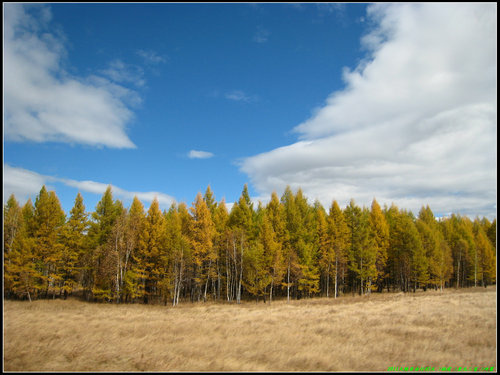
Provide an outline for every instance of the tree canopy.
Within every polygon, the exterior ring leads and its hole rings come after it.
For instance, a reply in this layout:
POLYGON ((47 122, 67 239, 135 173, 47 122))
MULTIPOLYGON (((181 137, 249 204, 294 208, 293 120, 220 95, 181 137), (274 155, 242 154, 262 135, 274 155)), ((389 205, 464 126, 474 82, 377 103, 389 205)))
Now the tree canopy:
POLYGON ((353 200, 342 210, 335 200, 327 212, 318 201, 311 204, 300 189, 295 192, 288 186, 280 198, 274 191, 266 205, 259 203, 255 208, 245 184, 239 199, 228 212, 224 199, 218 203, 209 185, 204 195, 198 194, 189 209, 185 203, 174 204, 163 213, 156 198, 147 211, 135 196, 129 209, 122 202, 114 199, 111 187, 107 188, 93 212, 86 212, 82 195, 78 193, 68 217, 63 211, 56 193, 43 186, 33 203, 29 200, 21 207, 13 194, 4 205, 4 297, 18 299, 63 298, 76 293, 89 301, 160 303, 176 305, 181 301, 222 300, 239 303, 243 298, 271 301, 277 298, 295 299, 322 296, 334 298, 341 294, 436 289, 486 286, 496 282, 496 219, 491 222, 485 218, 472 220, 456 214, 437 220, 429 206, 422 207, 417 218, 411 213, 394 205, 382 208, 374 198, 370 208, 360 207, 353 200))

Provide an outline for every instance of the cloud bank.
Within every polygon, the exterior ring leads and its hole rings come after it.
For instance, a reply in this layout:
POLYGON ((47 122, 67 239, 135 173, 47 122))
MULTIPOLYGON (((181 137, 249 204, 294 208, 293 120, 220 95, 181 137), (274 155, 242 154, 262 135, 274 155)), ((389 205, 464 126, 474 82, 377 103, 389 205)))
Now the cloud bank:
POLYGON ((320 200, 327 208, 334 198, 343 206, 353 197, 359 205, 369 205, 374 196, 381 203, 392 204, 417 212, 422 205, 429 204, 435 213, 445 214, 452 212, 473 216, 496 217, 497 53, 497 31, 496 4, 459 3, 449 4, 422 3, 418 4, 373 4, 368 7, 367 17, 373 28, 360 41, 368 54, 354 70, 344 69, 345 88, 330 95, 323 106, 317 109, 309 119, 293 129, 299 136, 299 142, 244 159, 240 165, 261 195, 270 195, 272 191, 282 192, 288 184, 294 189, 301 187, 309 198, 320 200))
MULTIPOLYGON (((17 200, 21 202, 26 200, 30 197, 38 194, 42 186, 45 185, 52 190, 49 184, 57 183, 61 183, 67 186, 72 187, 81 191, 95 194, 102 195, 110 184, 92 181, 81 181, 44 175, 25 169, 11 166, 7 164, 4 167, 3 179, 4 177, 4 203, 12 193, 15 195, 17 200)), ((167 207, 176 201, 172 196, 159 192, 138 192, 125 190, 112 184, 111 186, 114 197, 122 199, 131 200, 136 196, 143 202, 152 202, 156 197, 161 206, 167 207)))
MULTIPOLYGON (((5 140, 43 142, 52 141, 84 144, 101 147, 122 148, 136 148, 126 133, 126 127, 134 115, 128 107, 129 101, 137 102, 137 96, 135 92, 106 79, 93 76, 85 79, 73 77, 62 67, 66 56, 64 44, 64 36, 53 31, 50 9, 46 6, 14 4, 5 4, 4 9, 4 133, 5 140)), ((130 72, 119 66, 111 66, 109 70, 120 75, 121 80, 133 79, 139 80, 136 76, 130 77, 130 72)))
POLYGON ((14 194, 19 201, 26 201, 30 196, 38 194, 42 186, 49 183, 50 179, 35 172, 27 170, 22 168, 12 167, 7 164, 4 164, 3 169, 3 200, 5 203, 12 193, 14 194))

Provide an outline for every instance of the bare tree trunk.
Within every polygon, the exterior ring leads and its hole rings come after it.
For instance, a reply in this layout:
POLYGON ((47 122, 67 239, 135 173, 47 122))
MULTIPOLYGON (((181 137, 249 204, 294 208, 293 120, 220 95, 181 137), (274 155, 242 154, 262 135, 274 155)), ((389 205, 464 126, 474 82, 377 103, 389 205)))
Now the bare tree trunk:
POLYGON ((179 277, 177 291, 176 302, 176 306, 179 302, 179 299, 180 293, 182 286, 182 280, 184 268, 183 252, 182 250, 181 257, 180 268, 179 273, 179 277))
POLYGON ((219 262, 219 258, 217 258, 217 295, 216 299, 219 300, 220 300, 220 296, 221 282, 220 267, 219 262))
POLYGON ((330 268, 330 262, 328 262, 327 274, 326 291, 326 297, 329 298, 329 284, 330 268))
POLYGON ((475 255, 475 262, 474 279, 474 287, 477 287, 477 250, 476 248, 475 255))
POLYGON ((287 303, 289 303, 290 299, 290 258, 289 258, 287 274, 287 303))
POLYGON ((116 282, 116 303, 119 303, 120 295, 120 286, 119 277, 120 269, 119 265, 117 265, 116 282))
POLYGON ((178 282, 178 271, 177 273, 178 263, 176 259, 173 266, 174 280, 174 289, 172 302, 172 306, 174 306, 176 305, 176 301, 178 282))
POLYGON ((233 254, 234 270, 233 285, 232 292, 232 296, 231 300, 236 299, 238 298, 237 294, 238 268, 236 250, 236 240, 234 236, 233 238, 233 254))
POLYGON ((207 278, 205 283, 204 294, 204 298, 203 296, 204 302, 206 302, 206 297, 207 293, 208 283, 210 277, 211 265, 212 260, 210 258, 207 274, 207 278))
POLYGON ((228 243, 226 243, 226 290, 227 300, 229 303, 230 299, 230 278, 229 259, 229 252, 227 251, 228 249, 228 243))
POLYGON ((177 287, 177 275, 175 275, 174 284, 174 290, 172 302, 172 306, 175 306, 176 304, 177 287))
POLYGON ((270 304, 272 301, 273 288, 274 280, 274 275, 273 273, 273 278, 272 276, 270 287, 269 302, 270 304))
POLYGON ((232 291, 232 295, 231 300, 233 301, 237 299, 237 295, 238 279, 238 266, 236 256, 234 259, 234 266, 232 284, 233 282, 232 291))
POLYGON ((335 298, 337 298, 338 282, 338 260, 336 257, 335 274, 335 298))
POLYGON ((29 301, 32 302, 30 294, 29 287, 28 277, 24 276, 26 277, 23 277, 24 281, 25 289, 26 287, 26 292, 28 296, 29 301))
POLYGON ((120 282, 119 278, 121 267, 121 262, 120 255, 118 249, 118 236, 116 236, 115 241, 115 250, 117 258, 117 262, 116 279, 116 303, 119 303, 120 293, 120 282))
POLYGON ((403 273, 403 271, 401 267, 400 269, 401 285, 401 290, 403 291, 407 291, 404 289, 405 287, 403 273))
MULTIPOLYGON (((47 273, 47 282, 45 293, 45 298, 48 298, 48 294, 50 281, 48 275, 47 273)), ((45 275, 47 272, 44 272, 45 275)))
MULTIPOLYGON (((363 285, 363 278, 360 274, 360 295, 363 295, 364 294, 363 285)), ((361 275, 363 271, 363 258, 361 258, 360 269, 361 275)))
POLYGON ((128 244, 126 245, 125 262, 123 268, 122 266, 121 283, 121 288, 123 291, 124 277, 125 275, 123 274, 126 274, 128 263, 128 261, 131 251, 128 244))
POLYGON ((243 264, 243 256, 244 252, 243 239, 243 235, 242 233, 241 242, 241 250, 240 269, 240 273, 238 286, 238 290, 237 303, 240 304, 241 300, 241 286, 242 282, 243 264))

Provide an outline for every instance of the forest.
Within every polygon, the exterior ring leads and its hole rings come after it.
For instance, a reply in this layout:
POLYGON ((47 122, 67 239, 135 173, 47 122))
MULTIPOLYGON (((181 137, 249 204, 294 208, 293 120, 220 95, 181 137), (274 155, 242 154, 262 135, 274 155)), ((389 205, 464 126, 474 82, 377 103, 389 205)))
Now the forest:
POLYGON ((417 217, 411 212, 393 205, 381 207, 374 198, 371 207, 359 207, 353 200, 342 210, 334 199, 327 211, 317 200, 312 206, 299 188, 295 193, 287 186, 281 198, 274 192, 266 206, 260 202, 254 208, 246 184, 238 201, 228 210, 224 199, 218 203, 209 185, 204 195, 199 192, 190 208, 184 203, 174 204, 167 210, 161 211, 155 199, 147 210, 136 196, 128 209, 120 200, 113 198, 112 187, 108 187, 92 213, 87 212, 79 192, 67 217, 56 194, 43 186, 33 204, 30 199, 21 207, 13 194, 4 206, 4 298, 24 300, 66 298, 71 295, 93 302, 167 304, 174 306, 181 302, 212 301, 239 303, 243 300, 271 301, 321 297, 335 298, 346 293, 363 294, 397 291, 413 292, 417 290, 487 286, 496 283, 496 218, 491 222, 486 218, 472 220, 467 217, 454 214, 437 220, 429 206, 422 207, 417 217))

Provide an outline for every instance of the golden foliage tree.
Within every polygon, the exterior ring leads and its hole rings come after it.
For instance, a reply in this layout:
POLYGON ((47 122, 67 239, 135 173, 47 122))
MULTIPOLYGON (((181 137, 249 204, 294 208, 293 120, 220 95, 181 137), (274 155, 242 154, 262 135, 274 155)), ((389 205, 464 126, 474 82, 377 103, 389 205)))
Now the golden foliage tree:
POLYGON ((194 280, 198 293, 198 300, 203 293, 203 300, 206 301, 207 297, 207 292, 209 280, 215 276, 214 270, 217 257, 217 252, 213 245, 213 240, 215 233, 215 228, 211 214, 200 192, 198 194, 190 210, 193 218, 192 236, 193 262, 195 267, 194 272, 194 280))
POLYGON ((44 185, 36 198, 34 208, 33 225, 34 245, 38 271, 41 273, 42 283, 45 287, 45 295, 48 296, 50 290, 54 299, 59 290, 55 290, 61 287, 62 260, 64 248, 62 240, 62 232, 65 222, 65 214, 54 191, 48 192, 44 185))
POLYGON ((143 299, 144 303, 147 303, 154 299, 163 295, 164 301, 168 298, 168 286, 169 282, 166 278, 167 274, 164 272, 168 267, 168 257, 166 253, 166 227, 165 218, 159 208, 159 201, 155 198, 151 204, 146 217, 139 237, 138 250, 135 257, 140 281, 142 283, 143 299))
POLYGON ((82 195, 78 193, 73 207, 70 212, 70 216, 65 226, 63 234, 64 240, 64 245, 62 257, 62 286, 65 299, 81 282, 80 278, 82 274, 84 256, 88 249, 88 240, 86 235, 89 227, 88 218, 83 201, 82 195))
POLYGON ((371 240, 376 252, 375 267, 376 268, 375 285, 376 289, 380 292, 382 291, 385 281, 388 275, 386 268, 388 255, 387 253, 389 246, 389 228, 384 215, 377 201, 373 199, 371 207, 369 223, 371 240))

